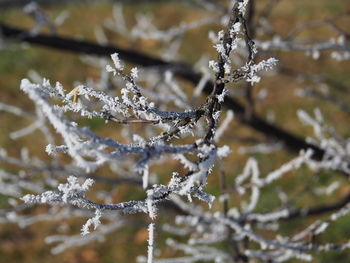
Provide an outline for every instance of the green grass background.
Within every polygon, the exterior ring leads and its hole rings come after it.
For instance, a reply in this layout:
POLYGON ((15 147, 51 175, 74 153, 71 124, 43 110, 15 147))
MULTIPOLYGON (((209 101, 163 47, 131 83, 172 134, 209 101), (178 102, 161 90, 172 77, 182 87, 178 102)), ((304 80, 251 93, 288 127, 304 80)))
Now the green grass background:
MULTIPOLYGON (((130 226, 110 234, 104 243, 94 242, 86 246, 73 248, 57 256, 49 254, 50 246, 44 243, 45 236, 55 234, 59 225, 67 223, 74 233, 78 233, 83 221, 71 220, 64 222, 45 222, 22 229, 10 224, 0 226, 0 257, 2 262, 107 262, 121 262, 134 261, 135 256, 145 254, 147 235, 145 224, 148 219, 142 216, 129 216, 133 220, 138 220, 137 226, 130 226)), ((20 80, 27 76, 29 70, 33 69, 53 83, 59 80, 68 91, 74 88, 74 82, 84 82, 87 77, 98 78, 98 71, 82 63, 78 55, 33 46, 23 49, 15 43, 9 43, 11 49, 0 49, 0 101, 18 106, 29 111, 33 110, 32 104, 19 89, 20 80)), ((263 117, 270 109, 276 113, 276 123, 302 136, 312 135, 312 130, 300 124, 296 116, 296 109, 302 108, 310 112, 316 107, 321 108, 326 120, 344 136, 350 136, 349 116, 340 112, 335 106, 309 98, 298 98, 294 94, 300 83, 289 77, 265 77, 254 89, 256 95, 263 87, 269 91, 268 99, 256 107, 263 117)), ((272 24, 280 34, 286 35, 293 26, 314 19, 327 17, 350 9, 348 0, 312 0, 306 1, 296 0, 294 1, 282 1, 271 14, 272 24)), ((111 5, 103 3, 85 5, 78 4, 48 7, 44 9, 50 17, 54 17, 64 10, 68 11, 70 16, 63 26, 58 29, 58 34, 94 40, 93 28, 112 15, 111 5)), ((328 54, 322 54, 320 60, 313 61, 302 53, 293 54, 281 52, 275 55, 286 65, 297 70, 326 75, 347 88, 350 84, 349 62, 338 63, 330 59, 328 54)), ((124 9, 128 26, 135 22, 133 16, 137 12, 152 13, 159 28, 167 28, 172 25, 206 16, 206 12, 196 11, 175 3, 153 4, 126 4, 124 9)), ((32 154, 47 159, 44 149, 46 143, 40 140, 40 134, 36 133, 20 140, 11 140, 8 136, 9 132, 25 126, 28 122, 0 111, 0 146, 6 148, 10 154, 18 155, 21 147, 26 144, 32 154)), ((186 34, 181 49, 182 60, 193 65, 204 52, 215 59, 215 53, 207 37, 208 26, 198 30, 193 30, 186 34)), ((223 143, 229 143, 232 149, 245 144, 242 139, 251 137, 263 139, 262 135, 242 126, 236 122, 232 122, 230 131, 225 134, 223 143)), ((107 35, 111 43, 127 48, 135 48, 153 55, 158 55, 159 43, 149 40, 133 40, 132 43, 107 31, 107 35)), ((350 219, 348 215, 332 226, 320 237, 320 241, 332 240, 345 243, 350 237, 350 219)), ((274 169, 295 155, 283 151, 270 155, 254 154, 263 174, 274 169)), ((304 181, 315 175, 307 169, 302 169, 287 176, 279 182, 281 188, 292 194, 297 192, 304 181)), ((221 164, 228 170, 227 180, 233 182, 235 176, 242 171, 247 157, 235 152, 221 164)), ((14 25, 28 28, 34 23, 20 11, 12 10, 0 11, 0 21, 14 25)), ((323 253, 315 256, 315 262, 350 262, 350 252, 341 252, 323 253)), ((273 185, 266 190, 258 208, 262 212, 278 206, 277 195, 273 185)), ((339 192, 339 197, 350 190, 347 180, 339 179, 339 174, 319 174, 318 186, 329 184, 335 178, 341 180, 342 186, 339 192)), ((97 120, 84 120, 82 124, 101 134, 109 136, 113 127, 97 120)), ((142 198, 142 193, 130 189, 124 186, 119 189, 114 201, 126 200, 130 198, 142 198)), ((300 219, 282 224, 282 234, 291 234, 292 229, 300 229, 309 221, 300 219)), ((318 196, 307 195, 299 199, 296 206, 302 207, 312 204, 319 204, 335 200, 320 200, 318 196)), ((219 194, 218 180, 217 176, 212 176, 207 190, 214 194, 219 194)), ((164 255, 172 256, 174 252, 164 248, 165 233, 160 233, 157 240, 157 246, 164 249, 164 255)), ((327 30, 320 29, 310 32, 304 32, 305 36, 320 37, 330 34, 327 30)), ((350 101, 349 93, 334 90, 333 94, 342 98, 346 102, 350 101)), ((172 169, 171 164, 167 170, 162 167, 155 168, 162 171, 163 178, 167 179, 172 169)), ((7 209, 7 196, 0 196, 0 208, 7 209)), ((29 213, 42 213, 47 207, 32 209, 29 213)), ((349 20, 339 21, 342 28, 347 29, 349 20)), ((159 221, 166 221, 173 216, 160 215, 159 221)), ((259 9, 267 1, 256 1, 259 9)), ((237 205, 233 199, 230 205, 237 205)))

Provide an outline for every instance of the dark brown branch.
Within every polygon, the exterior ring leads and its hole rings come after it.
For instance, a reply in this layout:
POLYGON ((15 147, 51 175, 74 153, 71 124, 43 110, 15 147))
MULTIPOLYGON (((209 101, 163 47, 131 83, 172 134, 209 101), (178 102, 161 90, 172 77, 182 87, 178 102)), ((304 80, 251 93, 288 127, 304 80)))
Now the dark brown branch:
MULTIPOLYGON (((255 37, 255 28, 254 17, 256 12, 255 8, 255 4, 254 0, 250 0, 248 3, 248 10, 245 21, 246 33, 245 32, 246 36, 245 35, 247 46, 250 50, 249 51, 251 54, 253 46, 249 45, 249 41, 247 41, 249 39, 252 43, 252 39, 256 38, 255 37)), ((246 118, 248 118, 249 119, 251 115, 255 112, 255 102, 253 94, 253 85, 247 82, 245 85, 244 91, 245 93, 245 97, 247 101, 246 114, 246 118)))
MULTIPOLYGON (((286 221, 291 220, 297 218, 304 218, 314 216, 319 216, 327 213, 334 212, 340 209, 345 207, 346 205, 350 203, 350 194, 349 192, 346 196, 339 200, 331 204, 316 206, 310 208, 294 209, 290 209, 289 212, 288 216, 278 218, 278 220, 283 221, 281 220, 286 221)), ((248 219, 248 221, 246 216, 244 216, 239 219, 239 222, 245 222, 256 223, 259 222, 255 219, 248 219)), ((267 221, 263 223, 267 223, 275 220, 276 219, 271 219, 271 221, 267 221)))
POLYGON ((319 215, 331 212, 333 212, 346 206, 350 201, 350 194, 349 192, 346 196, 332 204, 326 205, 317 206, 312 208, 307 209, 293 210, 292 210, 287 218, 282 218, 285 219, 292 219, 300 217, 313 216, 319 215))
MULTIPOLYGON (((163 1, 165 0, 131 0, 133 1, 127 0, 35 0, 35 2, 44 7, 53 6, 58 6, 76 4, 91 4, 104 2, 107 3, 115 3, 132 4, 153 3, 158 3, 163 1)), ((1 1, 0 2, 0 10, 3 10, 17 8, 22 8, 26 5, 34 1, 32 0, 3 0, 1 1)), ((166 0, 169 1, 176 1, 174 0, 166 0)))
POLYGON ((278 72, 285 75, 295 78, 301 77, 303 79, 307 81, 314 82, 312 83, 319 84, 324 83, 330 86, 331 86, 331 88, 343 93, 346 94, 348 93, 350 89, 346 85, 342 84, 342 80, 334 79, 326 75, 320 74, 315 74, 304 72, 300 72, 291 68, 287 67, 283 65, 279 65, 278 72))
MULTIPOLYGON (((137 51, 124 49, 110 45, 100 45, 89 41, 77 40, 71 38, 54 35, 41 34, 35 35, 31 35, 29 31, 9 26, 0 22, 0 31, 3 38, 10 39, 46 47, 70 52, 101 56, 109 56, 115 52, 119 53, 120 58, 132 63, 147 67, 153 67, 162 70, 172 70, 176 76, 188 81, 196 85, 201 79, 201 74, 193 70, 189 65, 182 63, 176 63, 166 62, 160 59, 146 55, 137 51)), ((223 104, 227 108, 233 110, 239 121, 244 124, 268 136, 279 140, 283 142, 287 149, 293 152, 298 152, 301 150, 310 148, 314 150, 314 159, 322 159, 324 152, 322 149, 308 143, 303 139, 283 129, 264 120, 256 114, 252 114, 249 119, 245 118, 246 108, 233 98, 227 97, 223 104)), ((205 94, 210 94, 213 89, 213 82, 207 82, 204 88, 205 94)))

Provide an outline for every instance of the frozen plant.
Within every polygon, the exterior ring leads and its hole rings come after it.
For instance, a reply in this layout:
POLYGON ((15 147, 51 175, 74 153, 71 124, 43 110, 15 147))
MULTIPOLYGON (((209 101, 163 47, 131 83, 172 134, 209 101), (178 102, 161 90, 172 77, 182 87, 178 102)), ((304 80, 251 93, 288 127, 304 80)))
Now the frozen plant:
POLYGON ((330 63, 347 63, 349 56, 349 36, 340 21, 350 15, 345 13, 297 25, 282 33, 271 13, 281 1, 268 0, 259 2, 251 0, 223 1, 199 0, 179 2, 182 14, 191 11, 183 22, 164 26, 157 15, 168 15, 160 5, 154 4, 159 13, 149 14, 137 9, 134 19, 128 19, 128 8, 136 3, 115 4, 112 19, 101 19, 102 25, 95 28, 97 43, 61 36, 59 25, 55 23, 49 35, 41 27, 51 25, 39 1, 25 6, 24 11, 34 17, 37 23, 32 30, 23 30, 0 22, 0 37, 5 49, 13 46, 11 40, 82 53, 81 61, 95 73, 75 83, 73 88, 47 79, 32 70, 20 83, 20 89, 34 104, 33 111, 1 101, 0 110, 23 120, 26 126, 10 132, 10 138, 17 141, 35 136, 42 138, 35 147, 45 152, 42 156, 23 146, 18 157, 13 149, 0 148, 0 194, 8 199, 9 206, 0 211, 0 224, 12 223, 24 228, 45 221, 59 221, 56 231, 45 238, 45 242, 53 246, 51 252, 56 254, 96 241, 100 242, 128 226, 145 230, 148 236, 144 241, 145 253, 137 258, 137 262, 240 262, 296 262, 317 260, 319 254, 331 252, 348 253, 350 246, 348 235, 338 239, 330 238, 329 231, 350 214, 350 197, 348 179, 350 172, 350 140, 340 128, 348 122, 336 123, 349 113, 346 98, 347 88, 330 78, 293 67, 293 59, 315 60, 336 59, 330 63), (336 119, 329 118, 328 109, 317 108, 312 116, 308 110, 292 108, 291 97, 294 93, 309 110, 308 97, 321 99, 340 112, 336 119), (200 30, 210 39, 199 40, 214 54, 195 53, 193 66, 183 62, 182 53, 190 46, 201 51, 195 34, 200 30), (305 139, 281 127, 289 116, 287 110, 293 111, 295 130, 304 128, 305 139), (114 43, 111 35, 117 35, 130 42, 134 49, 125 49, 108 43, 114 43), (330 37, 303 34, 309 30, 329 28, 330 37), (140 42, 160 49, 157 56, 146 55, 140 42), (269 101, 283 106, 276 109, 264 108, 269 101), (264 112, 273 114, 274 121, 265 121, 264 112), (78 229, 70 230, 74 220, 80 221, 78 229), (294 56, 295 52, 304 52, 303 56, 294 56), (190 41, 186 40, 191 33, 195 35, 190 41), (40 206, 43 212, 34 211, 40 206))

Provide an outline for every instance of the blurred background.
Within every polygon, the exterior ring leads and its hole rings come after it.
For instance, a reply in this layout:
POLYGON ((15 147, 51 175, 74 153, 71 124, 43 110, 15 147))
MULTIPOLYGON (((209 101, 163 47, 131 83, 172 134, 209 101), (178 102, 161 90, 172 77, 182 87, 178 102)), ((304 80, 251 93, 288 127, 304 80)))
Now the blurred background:
MULTIPOLYGON (((216 5, 227 7, 227 1, 41 1, 37 1, 37 7, 28 6, 28 1, 0 0, 0 24, 41 34, 55 35, 133 50, 168 61, 184 62, 199 70, 210 59, 215 59, 217 55, 210 38, 210 32, 218 32, 221 28, 220 11, 216 5), (148 36, 142 37, 142 31, 146 34, 150 24, 163 32, 168 32, 167 37, 148 36), (197 21, 201 23, 178 33, 170 30, 197 21)), ((312 113, 315 108, 320 108, 326 122, 345 138, 350 135, 350 60, 338 61, 330 49, 318 52, 276 50, 261 51, 261 58, 273 56, 279 59, 278 67, 262 76, 262 80, 251 89, 254 100, 254 111, 269 121, 301 137, 312 136, 313 130, 309 127, 302 125, 297 116, 297 110, 301 109, 312 113)), ((44 243, 45 237, 59 233, 68 228, 70 233, 79 233, 83 219, 52 220, 31 224, 24 228, 4 220, 0 220, 0 257, 2 262, 119 262, 134 261, 136 256, 145 254, 148 235, 146 228, 147 216, 129 216, 132 223, 107 235, 106 240, 68 249, 57 255, 50 253, 53 245, 44 243)), ((16 106, 28 112, 34 111, 33 103, 18 89, 21 79, 27 77, 34 79, 47 78, 54 84, 58 80, 68 92, 78 84, 98 83, 101 79, 101 68, 93 65, 87 56, 77 52, 65 51, 38 45, 30 45, 19 40, 2 36, 0 30, 0 102, 16 106)), ((268 18, 269 23, 265 32, 251 32, 261 41, 280 37, 287 40, 293 29, 310 22, 336 17, 332 23, 343 32, 347 32, 346 40, 349 44, 350 4, 349 0, 286 0, 274 1, 255 1, 254 15, 268 18)), ((227 182, 240 174, 249 156, 254 156, 258 161, 262 174, 272 170, 294 157, 296 153, 285 150, 282 144, 234 119, 222 139, 222 144, 228 144, 234 152, 219 165, 228 171, 227 182), (263 151, 256 145, 266 146, 269 150, 263 151)), ((24 145, 32 155, 42 160, 50 160, 45 151, 46 142, 38 131, 17 139, 9 137, 11 133, 30 124, 28 120, 0 110, 0 146, 12 156, 19 156, 24 145)), ((295 38, 301 41, 326 41, 339 36, 332 27, 316 22, 314 27, 307 27, 296 34, 295 38)), ((345 178, 328 172, 319 172, 312 188, 326 187, 335 181, 339 182, 338 192, 327 201, 331 202, 348 192, 350 188, 345 178)), ((345 216, 325 233, 321 239, 342 242, 350 238, 350 216, 345 216)), ((299 184, 317 176, 306 169, 301 169, 284 179, 280 186, 295 194, 300 191, 299 184)), ((106 192, 113 191, 112 200, 117 201, 141 198, 142 194, 127 185, 120 185, 117 190, 106 184, 96 185, 97 189, 104 188, 106 192)), ((95 119, 78 121, 103 136, 114 136, 120 126, 95 119)), ((350 262, 350 253, 346 251, 316 255, 316 262, 350 262)), ((230 95, 249 108, 245 83, 238 82, 230 91, 230 95)), ((322 204, 326 199, 310 192, 298 200, 297 206, 302 207, 309 204, 322 204)), ((259 205, 261 212, 277 205, 275 191, 267 191, 259 205)), ((308 219, 296 219, 285 223, 281 230, 286 234, 302 226, 308 219)), ((158 234, 157 246, 165 255, 172 256, 176 253, 164 247, 165 235, 158 234)), ((10 196, 0 193, 0 209, 9 213, 11 207, 8 203, 10 196)), ((208 187, 209 193, 218 194, 220 189, 217 177, 213 177, 208 187)), ((22 213, 40 215, 50 207, 38 206, 22 213)), ((172 163, 165 167, 155 167, 166 177, 177 164, 172 163)), ((185 92, 190 93, 192 88, 190 83, 178 80, 185 92)), ((0 167, 15 172, 19 167, 1 162, 0 167)), ((167 214, 157 219, 166 223, 173 215, 167 214)), ((99 173, 109 176, 107 170, 100 169, 99 173)), ((142 126, 136 126, 132 131, 142 130, 142 126)), ((254 23, 265 23, 255 18, 254 23)))

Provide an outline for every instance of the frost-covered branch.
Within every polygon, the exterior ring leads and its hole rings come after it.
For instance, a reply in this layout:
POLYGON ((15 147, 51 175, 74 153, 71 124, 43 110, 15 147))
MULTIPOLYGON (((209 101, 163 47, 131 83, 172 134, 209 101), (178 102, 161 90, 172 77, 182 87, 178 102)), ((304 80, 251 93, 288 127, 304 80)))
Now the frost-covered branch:
MULTIPOLYGON (((95 25, 96 43, 57 35, 23 30, 0 23, 0 37, 6 48, 11 45, 9 39, 86 54, 81 60, 95 73, 69 87, 58 82, 53 85, 33 71, 28 73, 31 80, 24 78, 19 87, 34 104, 33 111, 0 102, 0 113, 25 120, 26 124, 10 132, 11 143, 0 149, 0 193, 9 203, 0 213, 0 224, 12 223, 24 228, 45 221, 61 221, 56 233, 45 238, 47 244, 56 244, 50 252, 58 254, 74 246, 82 246, 94 241, 103 241, 108 234, 122 230, 127 225, 148 227, 148 242, 144 237, 145 256, 138 257, 138 262, 263 262, 312 261, 320 252, 347 251, 350 247, 347 237, 329 238, 329 231, 350 214, 350 195, 348 189, 348 178, 350 174, 350 141, 346 133, 346 122, 341 123, 341 130, 334 129, 317 108, 313 116, 300 108, 294 117, 307 126, 302 132, 309 135, 305 140, 280 128, 277 123, 286 123, 283 110, 294 110, 278 100, 270 90, 282 89, 281 93, 305 95, 311 90, 301 87, 306 83, 326 94, 323 99, 336 102, 331 94, 334 82, 327 77, 309 73, 296 62, 295 69, 282 53, 304 51, 314 59, 329 53, 341 63, 348 58, 348 33, 338 25, 339 19, 348 17, 348 13, 299 25, 280 36, 278 23, 269 14, 279 1, 238 1, 186 0, 176 3, 192 10, 179 24, 158 24, 158 16, 167 16, 169 11, 160 11, 153 16, 143 10, 134 12, 117 5, 113 9, 113 19, 103 19, 104 26, 95 25), (183 60, 193 62, 193 66, 180 62, 190 44, 201 50, 196 38, 188 42, 186 37, 199 31, 211 39, 199 42, 216 53, 215 59, 208 54, 196 54, 183 60), (334 39, 301 39, 304 31, 325 26, 329 28, 334 39), (134 49, 124 49, 108 44, 116 33, 134 49), (259 116, 276 111, 275 125, 259 116), (67 231, 71 220, 84 220, 75 231, 67 231), (154 57, 141 52, 144 43, 153 47, 154 57), (23 140, 31 143, 29 150, 17 144, 23 140), (292 149, 295 156, 282 154, 283 149, 292 149), (245 142, 259 143, 246 147, 239 147, 245 142), (45 145, 39 154, 36 143, 45 145), (254 99, 256 92, 260 100, 258 105, 254 99), (261 131, 265 138, 251 131, 261 131), (241 123, 253 129, 243 129, 241 123), (94 181, 101 184, 91 188, 94 181), (94 56, 111 56, 105 59, 94 56), (141 222, 132 218, 143 218, 141 222)), ((31 4, 25 9, 35 17, 40 25, 51 26, 40 7, 31 4)), ((342 93, 346 102, 346 82, 335 90, 342 93)), ((292 119, 288 123, 294 131, 301 127, 292 119)), ((347 105, 337 103, 344 110, 347 105)))

